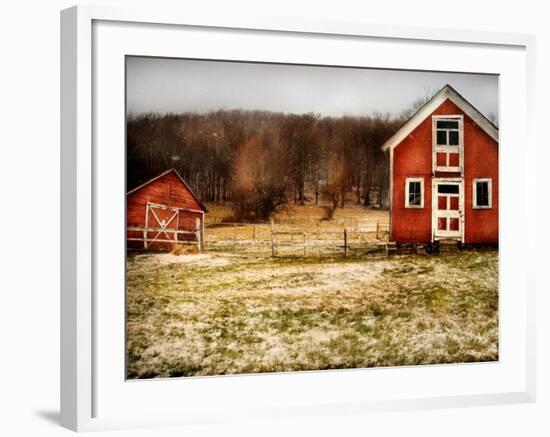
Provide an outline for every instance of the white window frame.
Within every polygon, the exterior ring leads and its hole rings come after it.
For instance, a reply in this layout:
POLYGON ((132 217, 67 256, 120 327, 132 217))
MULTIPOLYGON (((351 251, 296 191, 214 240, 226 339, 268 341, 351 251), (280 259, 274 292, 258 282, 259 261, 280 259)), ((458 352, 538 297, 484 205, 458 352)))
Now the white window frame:
POLYGON ((405 183, 405 208, 417 209, 421 209, 424 208, 424 178, 406 178, 405 183), (410 182, 420 182, 421 197, 420 201, 421 199, 420 205, 412 205, 409 203, 409 199, 410 189, 409 191, 410 182))
POLYGON ((432 158, 433 162, 433 171, 442 172, 446 172, 461 173, 463 176, 464 160, 464 118, 462 114, 457 114, 455 115, 436 115, 432 116, 432 148, 433 154, 432 158), (453 121, 458 121, 459 125, 459 142, 458 146, 442 145, 437 145, 437 122, 446 120, 453 121), (449 157, 448 153, 456 153, 458 150, 459 156, 459 166, 437 166, 437 153, 442 152, 447 153, 447 165, 449 157))
POLYGON ((473 201, 472 205, 473 209, 492 209, 492 178, 474 178, 472 182, 472 197, 473 201), (488 182, 488 205, 477 205, 477 182, 488 182))

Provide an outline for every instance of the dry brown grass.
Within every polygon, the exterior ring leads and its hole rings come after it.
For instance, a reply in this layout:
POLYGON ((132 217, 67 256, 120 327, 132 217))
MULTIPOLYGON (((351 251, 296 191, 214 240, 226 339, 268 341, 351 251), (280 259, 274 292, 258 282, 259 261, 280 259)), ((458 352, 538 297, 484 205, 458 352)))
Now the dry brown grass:
POLYGON ((211 223, 214 222, 218 223, 231 217, 232 216, 231 203, 222 203, 206 202, 205 205, 208 210, 205 217, 207 223, 211 223))
MULTIPOLYGON (((327 221, 322 219, 324 213, 322 204, 318 205, 294 206, 289 210, 278 213, 275 217, 275 229, 279 232, 293 232, 293 234, 277 234, 277 243, 285 243, 285 247, 279 245, 278 253, 303 254, 303 248, 304 232, 309 248, 305 251, 310 255, 316 254, 321 255, 342 253, 344 229, 347 230, 348 243, 356 245, 356 252, 365 251, 366 245, 376 245, 377 239, 384 240, 388 235, 389 211, 370 209, 357 205, 350 205, 344 209, 338 209, 333 220, 327 221), (380 232, 376 234, 377 222, 380 226, 380 232)), ((263 223, 259 224, 245 223, 236 224, 224 222, 231 214, 230 207, 221 205, 213 205, 211 210, 206 217, 207 225, 205 232, 205 238, 208 249, 212 251, 229 251, 262 255, 271 254, 271 224, 263 223)))
POLYGON ((199 252, 198 246, 189 244, 174 244, 172 248, 170 253, 173 255, 178 255, 176 256, 183 255, 194 254, 198 254, 199 252))
POLYGON ((169 252, 173 255, 194 255, 200 253, 199 251, 199 247, 197 245, 193 244, 174 244, 171 251, 169 252))
MULTIPOLYGON (((326 202, 321 202, 317 205, 309 204, 304 206, 296 205, 291 205, 286 209, 279 212, 274 217, 276 221, 284 224, 305 222, 322 220, 325 214, 324 209, 326 202)), ((387 223, 389 219, 389 214, 387 210, 383 210, 369 209, 359 205, 354 204, 350 202, 344 209, 338 207, 333 217, 335 222, 352 219, 377 221, 387 223)), ((207 203, 208 212, 206 218, 206 223, 219 223, 223 221, 231 221, 232 212, 230 203, 207 203)))
MULTIPOLYGON (((350 203, 343 209, 338 207, 335 211, 333 221, 357 220, 375 222, 377 221, 387 223, 389 219, 389 214, 387 210, 383 210, 369 209, 362 206, 350 203)), ((280 212, 276 216, 276 220, 283 222, 299 222, 305 220, 311 220, 316 221, 321 220, 325 217, 324 201, 317 205, 293 206, 289 210, 280 212)))

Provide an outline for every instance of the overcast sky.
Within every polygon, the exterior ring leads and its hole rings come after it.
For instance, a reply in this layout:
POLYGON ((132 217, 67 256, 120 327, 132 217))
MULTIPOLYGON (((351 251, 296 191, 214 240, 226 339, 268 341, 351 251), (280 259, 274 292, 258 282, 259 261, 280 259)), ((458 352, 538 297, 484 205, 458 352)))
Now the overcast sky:
POLYGON ((425 95, 427 91, 436 92, 447 83, 452 86, 484 114, 498 114, 498 76, 467 74, 419 72, 330 67, 297 66, 293 65, 225 62, 157 58, 127 57, 127 112, 137 114, 148 112, 204 112, 220 109, 236 109, 263 110, 292 113, 314 113, 333 116, 370 114, 376 112, 399 114, 417 98, 425 95))

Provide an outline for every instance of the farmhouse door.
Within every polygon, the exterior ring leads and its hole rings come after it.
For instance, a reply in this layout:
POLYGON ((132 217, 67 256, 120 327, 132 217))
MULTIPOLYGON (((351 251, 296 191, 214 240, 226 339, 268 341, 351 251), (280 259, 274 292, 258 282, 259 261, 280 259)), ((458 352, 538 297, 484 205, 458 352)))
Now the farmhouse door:
POLYGON ((171 249, 172 245, 177 239, 177 234, 179 219, 179 210, 175 208, 167 207, 169 206, 147 203, 145 223, 146 230, 145 231, 146 237, 144 243, 144 248, 157 249, 171 249))
POLYGON ((433 186, 432 197, 433 197, 432 214, 432 232, 434 240, 447 239, 458 239, 463 241, 464 229, 464 203, 463 182, 459 179, 445 179, 439 180, 435 179, 433 186))

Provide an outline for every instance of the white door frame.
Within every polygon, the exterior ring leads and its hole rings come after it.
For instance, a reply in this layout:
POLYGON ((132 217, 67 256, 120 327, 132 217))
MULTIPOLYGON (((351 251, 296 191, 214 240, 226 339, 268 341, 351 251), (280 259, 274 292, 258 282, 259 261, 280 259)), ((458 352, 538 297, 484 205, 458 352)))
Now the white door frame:
POLYGON ((164 234, 167 240, 172 240, 177 241, 177 234, 174 233, 172 239, 166 230, 175 218, 176 224, 175 230, 179 229, 179 208, 172 208, 165 205, 155 204, 148 202, 147 201, 146 208, 144 236, 144 248, 147 249, 149 245, 155 242, 161 234, 164 234), (158 226, 151 227, 158 233, 151 239, 149 239, 148 234, 150 232, 149 223, 149 212, 151 212, 158 226), (155 209, 168 210, 173 213, 168 220, 161 220, 155 212, 155 209))
POLYGON ((458 239, 464 244, 465 226, 465 205, 464 200, 465 196, 464 189, 464 179, 459 177, 454 178, 442 177, 437 178, 432 178, 432 242, 442 239, 458 239), (458 213, 459 217, 459 231, 457 234, 450 231, 444 231, 442 236, 442 231, 437 231, 438 219, 438 193, 437 188, 439 184, 457 184, 459 187, 459 208, 458 213))

